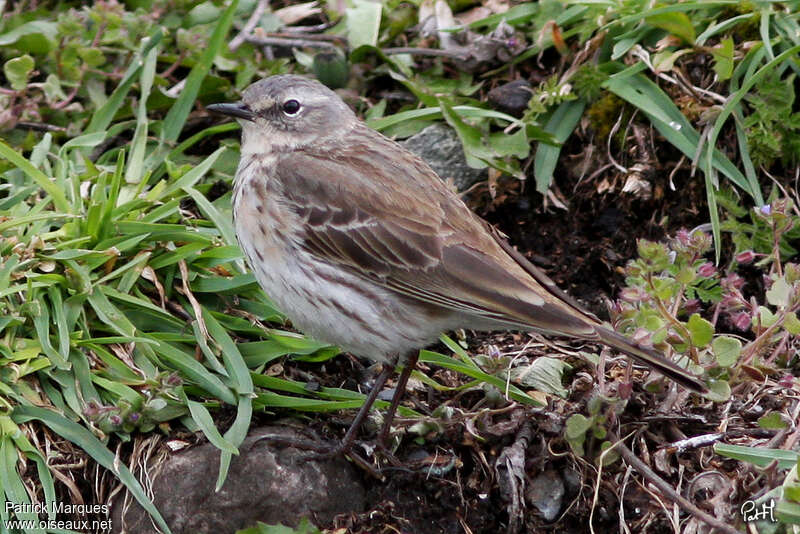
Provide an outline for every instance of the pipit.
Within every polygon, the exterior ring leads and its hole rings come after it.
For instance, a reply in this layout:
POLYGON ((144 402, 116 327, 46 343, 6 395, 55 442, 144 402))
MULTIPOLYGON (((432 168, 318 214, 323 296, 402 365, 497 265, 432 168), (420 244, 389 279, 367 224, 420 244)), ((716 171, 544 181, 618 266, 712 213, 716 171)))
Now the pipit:
POLYGON ((695 392, 707 391, 702 381, 655 350, 635 344, 586 311, 512 247, 484 221, 474 214, 421 158, 365 125, 334 92, 314 80, 294 75, 278 75, 257 82, 245 89, 241 102, 211 105, 207 109, 236 118, 242 125, 241 156, 233 187, 233 211, 238 241, 260 285, 298 329, 319 340, 334 344, 357 356, 383 362, 383 371, 337 451, 348 451, 360 423, 397 363, 405 364, 379 442, 384 439, 419 350, 435 342, 442 332, 460 328, 479 330, 526 330, 599 342, 619 350, 695 392))

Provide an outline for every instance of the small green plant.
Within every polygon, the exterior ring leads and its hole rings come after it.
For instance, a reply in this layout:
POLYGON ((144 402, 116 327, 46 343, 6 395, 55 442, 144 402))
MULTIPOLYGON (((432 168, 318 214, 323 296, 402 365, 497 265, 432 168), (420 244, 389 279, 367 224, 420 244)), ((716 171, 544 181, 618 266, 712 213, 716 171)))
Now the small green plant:
POLYGON ((779 160, 787 165, 796 164, 800 159, 800 112, 794 112, 795 92, 794 86, 795 74, 790 75, 782 79, 778 73, 773 73, 756 84, 754 91, 744 98, 753 112, 743 120, 753 163, 758 167, 770 168, 775 161, 779 160))
POLYGON ((524 113, 523 121, 534 122, 536 118, 564 102, 571 101, 578 98, 572 89, 570 84, 560 82, 557 76, 552 76, 544 81, 536 88, 532 92, 532 96, 528 105, 528 110, 524 113))
POLYGON ((752 210, 750 222, 739 222, 733 219, 726 224, 737 247, 734 257, 723 272, 706 258, 711 248, 711 237, 703 231, 681 231, 665 244, 641 240, 638 244, 639 258, 630 262, 626 268, 626 284, 614 309, 614 317, 617 327, 632 334, 638 341, 651 344, 663 350, 684 356, 683 361, 690 367, 703 366, 716 380, 711 386, 721 400, 727 398, 729 385, 753 375, 778 374, 792 363, 798 347, 800 296, 800 266, 785 261, 786 254, 794 251, 788 242, 800 223, 791 200, 780 199, 752 210), (764 287, 763 294, 753 293, 758 288, 747 288, 747 280, 738 270, 750 263, 756 268, 764 287))
POLYGON ((581 66, 576 72, 572 79, 573 86, 577 95, 591 103, 595 101, 603 95, 603 84, 608 80, 609 76, 606 72, 604 72, 595 65, 587 63, 581 66))
MULTIPOLYGON (((588 417, 581 414, 573 414, 566 421, 564 436, 574 454, 583 457, 589 444, 600 442, 600 453, 611 447, 612 443, 606 439, 608 432, 606 427, 609 411, 616 411, 624 409, 625 403, 618 399, 614 401, 596 396, 589 401, 587 408, 589 415, 588 417), (611 402, 610 406, 606 402, 611 402)), ((619 457, 612 451, 603 455, 603 463, 607 465, 614 462, 619 457)))

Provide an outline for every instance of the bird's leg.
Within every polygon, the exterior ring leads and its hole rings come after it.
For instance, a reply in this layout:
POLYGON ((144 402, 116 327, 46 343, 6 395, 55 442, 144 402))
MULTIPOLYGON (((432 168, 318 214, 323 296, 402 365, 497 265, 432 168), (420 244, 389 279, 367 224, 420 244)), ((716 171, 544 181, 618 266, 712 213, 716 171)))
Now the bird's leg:
POLYGON ((270 442, 277 443, 318 452, 322 456, 334 456, 341 453, 349 452, 352 446, 359 428, 368 414, 378 395, 396 367, 393 364, 385 363, 372 388, 341 442, 337 445, 333 447, 320 445, 288 438, 273 436, 268 437, 270 442))
POLYGON ((355 439, 356 434, 389 377, 394 372, 395 366, 384 362, 383 367, 372 388, 341 442, 336 448, 338 450, 335 454, 349 452, 355 439))
POLYGON ((310 459, 325 459, 334 457, 340 455, 347 455, 357 464, 375 476, 380 478, 374 468, 364 459, 356 453, 351 450, 356 436, 359 429, 364 420, 367 416, 378 395, 388 379, 394 371, 395 367, 393 364, 385 363, 372 388, 366 398, 363 404, 340 443, 332 447, 315 447, 306 449, 316 451, 306 456, 310 459))
MULTIPOLYGON (((268 441, 305 450, 314 451, 305 457, 314 460, 331 458, 340 455, 347 455, 357 464, 368 472, 380 479, 379 473, 363 458, 351 450, 359 429, 389 377, 394 371, 396 365, 384 363, 381 371, 363 404, 340 443, 332 447, 304 441, 270 436, 268 441)), ((388 414, 387 424, 381 433, 381 439, 385 439, 384 434, 388 434, 388 428, 402 396, 402 392, 407 382, 408 377, 416 362, 417 356, 410 358, 403 371, 388 414)))
POLYGON ((381 478, 380 473, 368 462, 362 457, 351 450, 358 431, 364 420, 367 416, 378 395, 396 367, 392 364, 385 363, 372 388, 341 442, 334 446, 324 445, 303 440, 271 436, 267 438, 271 443, 297 448, 303 450, 313 451, 303 457, 309 460, 325 460, 341 455, 349 456, 351 460, 376 478, 381 478))
POLYGON ((397 410, 404 394, 410 375, 414 369, 420 355, 416 351, 408 358, 400 375, 395 390, 390 406, 385 416, 382 429, 378 437, 377 444, 383 451, 384 453, 388 453, 388 440, 392 423, 397 410))

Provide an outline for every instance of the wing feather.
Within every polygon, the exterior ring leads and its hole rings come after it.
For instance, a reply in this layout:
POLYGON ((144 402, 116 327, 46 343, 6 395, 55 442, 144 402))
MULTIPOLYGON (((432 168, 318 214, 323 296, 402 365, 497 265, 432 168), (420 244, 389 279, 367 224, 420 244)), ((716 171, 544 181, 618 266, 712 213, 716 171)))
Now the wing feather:
POLYGON ((311 253, 405 296, 469 316, 537 330, 595 339, 597 320, 584 312, 567 297, 539 270, 511 254, 512 249, 458 199, 424 162, 398 145, 365 128, 334 151, 316 153, 312 150, 292 153, 278 159, 276 171, 280 177, 286 202, 304 221, 304 247, 311 253), (393 152, 404 161, 401 168, 387 162, 386 154, 393 152), (417 176, 408 176, 409 167, 417 176))

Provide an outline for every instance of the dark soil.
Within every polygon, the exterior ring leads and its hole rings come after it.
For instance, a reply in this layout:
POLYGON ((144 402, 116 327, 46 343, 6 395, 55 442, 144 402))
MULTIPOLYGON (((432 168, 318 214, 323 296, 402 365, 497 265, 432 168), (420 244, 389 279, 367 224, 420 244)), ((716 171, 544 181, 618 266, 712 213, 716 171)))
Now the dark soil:
POLYGON ((614 298, 624 281, 619 269, 636 256, 636 239, 660 240, 683 227, 692 228, 707 220, 707 210, 701 181, 691 179, 678 185, 680 193, 664 189, 659 192, 660 198, 642 199, 618 192, 598 195, 593 189, 593 184, 577 185, 577 181, 564 179, 565 184, 559 184, 562 191, 578 190, 570 196, 567 210, 552 208, 546 210, 542 208, 542 196, 534 192, 524 193, 483 215, 488 221, 496 225, 508 236, 509 241, 546 272, 559 286, 584 303, 591 311, 605 315, 604 298, 614 298))

